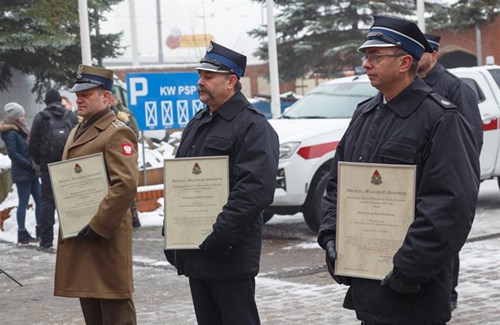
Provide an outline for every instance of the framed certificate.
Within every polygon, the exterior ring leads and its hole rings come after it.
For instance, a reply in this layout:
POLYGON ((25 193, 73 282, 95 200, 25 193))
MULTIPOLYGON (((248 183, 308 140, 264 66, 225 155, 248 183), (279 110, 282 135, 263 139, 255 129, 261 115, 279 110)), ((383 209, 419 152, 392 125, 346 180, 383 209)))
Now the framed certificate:
POLYGON ((393 269, 393 256, 401 246, 410 225, 414 221, 415 203, 415 188, 416 166, 409 165, 374 164, 343 162, 339 162, 337 196, 337 218, 336 237, 337 259, 335 265, 335 274, 339 275, 381 280, 393 269))
POLYGON ((84 226, 88 224, 97 211, 99 205, 108 192, 109 187, 107 174, 102 153, 100 153, 48 164, 48 167, 57 211, 61 230, 62 238, 76 237, 78 233, 84 226))
POLYGON ((165 249, 196 249, 212 231, 212 227, 226 202, 229 194, 229 173, 227 156, 216 156, 214 157, 202 157, 166 159, 164 163, 165 209, 164 231, 165 235, 165 249))

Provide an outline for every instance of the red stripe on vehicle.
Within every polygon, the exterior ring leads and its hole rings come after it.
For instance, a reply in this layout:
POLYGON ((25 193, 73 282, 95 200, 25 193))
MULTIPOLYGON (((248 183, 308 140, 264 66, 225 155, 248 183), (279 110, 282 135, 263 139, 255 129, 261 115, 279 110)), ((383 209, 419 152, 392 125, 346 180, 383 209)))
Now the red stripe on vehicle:
POLYGON ((327 153, 332 151, 336 149, 339 142, 335 141, 336 142, 332 142, 315 145, 311 146, 303 147, 298 150, 298 154, 305 159, 312 159, 320 157, 327 153))
POLYGON ((495 130, 498 129, 498 118, 491 120, 491 122, 487 124, 483 124, 483 131, 495 130))

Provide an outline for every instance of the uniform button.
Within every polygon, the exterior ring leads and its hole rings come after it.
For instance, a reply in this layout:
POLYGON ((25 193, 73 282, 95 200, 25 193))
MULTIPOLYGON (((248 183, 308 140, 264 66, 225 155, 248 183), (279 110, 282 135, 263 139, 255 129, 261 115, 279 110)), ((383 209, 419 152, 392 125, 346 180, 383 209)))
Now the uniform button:
POLYGON ((359 158, 359 161, 362 161, 363 157, 361 155, 359 158))
POLYGON ((191 145, 193 146, 190 148, 194 149, 195 147, 195 145, 191 145))

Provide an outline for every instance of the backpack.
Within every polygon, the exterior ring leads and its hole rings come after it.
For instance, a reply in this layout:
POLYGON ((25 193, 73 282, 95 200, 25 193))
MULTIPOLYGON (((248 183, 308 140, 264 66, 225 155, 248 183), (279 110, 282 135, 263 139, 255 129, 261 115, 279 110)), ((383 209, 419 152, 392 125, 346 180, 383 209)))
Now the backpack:
POLYGON ((53 162, 61 161, 65 144, 73 125, 69 115, 70 111, 64 111, 63 116, 56 116, 51 112, 46 110, 41 112, 44 119, 47 122, 45 131, 42 137, 42 148, 44 148, 44 154, 48 159, 48 163, 53 162))

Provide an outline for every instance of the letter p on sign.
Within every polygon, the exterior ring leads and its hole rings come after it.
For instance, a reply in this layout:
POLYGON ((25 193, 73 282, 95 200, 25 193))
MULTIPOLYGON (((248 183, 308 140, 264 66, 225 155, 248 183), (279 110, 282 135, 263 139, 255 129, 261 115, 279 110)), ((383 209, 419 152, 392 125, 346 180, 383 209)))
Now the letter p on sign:
POLYGON ((142 77, 139 77, 135 78, 130 78, 129 81, 130 87, 131 89, 129 90, 130 94, 131 105, 137 105, 137 97, 142 96, 146 96, 148 93, 148 83, 146 78, 142 77))

